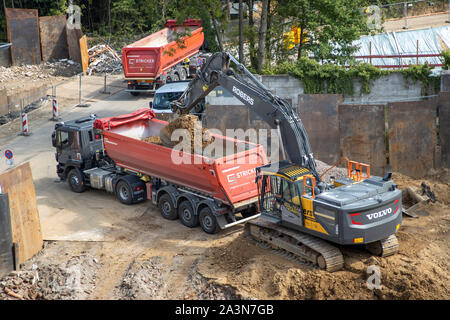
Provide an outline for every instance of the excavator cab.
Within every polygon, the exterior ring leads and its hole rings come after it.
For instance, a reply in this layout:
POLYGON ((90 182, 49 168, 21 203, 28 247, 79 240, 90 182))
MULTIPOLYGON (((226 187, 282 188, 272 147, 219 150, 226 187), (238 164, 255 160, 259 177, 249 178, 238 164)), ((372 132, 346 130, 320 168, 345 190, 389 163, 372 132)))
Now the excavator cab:
POLYGON ((260 190, 260 199, 259 197, 260 210, 263 215, 275 222, 285 221, 297 225, 304 225, 304 215, 312 209, 312 202, 315 197, 315 193, 316 181, 309 169, 301 167, 297 165, 280 163, 280 168, 276 170, 270 168, 270 165, 264 166, 257 169, 257 174, 258 190, 260 190))

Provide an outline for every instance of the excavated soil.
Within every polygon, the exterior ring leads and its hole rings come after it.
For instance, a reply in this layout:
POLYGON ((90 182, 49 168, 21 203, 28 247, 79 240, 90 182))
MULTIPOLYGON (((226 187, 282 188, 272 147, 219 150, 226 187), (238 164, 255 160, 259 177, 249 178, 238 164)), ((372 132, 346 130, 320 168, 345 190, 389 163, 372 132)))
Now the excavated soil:
POLYGON ((163 144, 160 137, 158 136, 149 136, 151 137, 144 138, 141 140, 147 143, 150 143, 159 145, 163 145, 163 144))
POLYGON ((181 142, 184 150, 191 150, 191 154, 199 150, 195 150, 195 146, 201 146, 202 150, 210 144, 214 142, 214 138, 209 132, 208 128, 203 128, 197 116, 188 114, 189 115, 183 115, 177 118, 172 121, 165 127, 161 131, 160 136, 162 137, 162 141, 165 146, 171 147, 181 142), (170 138, 176 129, 183 129, 187 130, 189 134, 190 140, 174 141, 170 141, 170 138), (163 138, 165 135, 166 139, 163 138))

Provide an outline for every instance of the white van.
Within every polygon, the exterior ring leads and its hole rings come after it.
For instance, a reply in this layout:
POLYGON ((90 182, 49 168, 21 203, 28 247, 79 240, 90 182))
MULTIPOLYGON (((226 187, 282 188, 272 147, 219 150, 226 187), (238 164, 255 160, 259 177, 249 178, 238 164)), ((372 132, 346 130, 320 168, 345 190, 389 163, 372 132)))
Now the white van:
MULTIPOLYGON (((170 107, 170 103, 180 98, 183 93, 188 87, 190 81, 177 81, 175 82, 171 82, 164 85, 157 89, 154 95, 153 101, 149 103, 150 108, 152 108, 155 113, 173 113, 170 107)), ((205 106, 204 100, 191 110, 191 113, 200 116, 204 113, 205 106)))

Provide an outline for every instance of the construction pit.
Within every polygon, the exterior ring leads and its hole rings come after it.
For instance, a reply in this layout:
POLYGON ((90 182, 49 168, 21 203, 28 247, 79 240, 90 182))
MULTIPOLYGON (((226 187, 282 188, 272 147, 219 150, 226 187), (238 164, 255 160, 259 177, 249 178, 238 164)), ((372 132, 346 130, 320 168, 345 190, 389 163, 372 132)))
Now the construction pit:
MULTIPOLYGON (((121 204, 109 193, 91 189, 81 194, 73 193, 67 183, 58 183, 55 171, 54 149, 49 142, 54 123, 48 122, 49 113, 36 116, 31 125, 33 136, 19 137, 7 127, 0 127, 0 146, 13 149, 17 165, 28 160, 32 170, 44 244, 41 251, 20 266, 20 270, 13 271, 0 278, 0 299, 16 300, 21 299, 220 299, 365 299, 449 299, 449 244, 450 206, 449 189, 450 173, 449 169, 431 170, 423 179, 415 179, 397 173, 393 173, 393 179, 400 189, 413 188, 420 190, 423 181, 436 195, 436 202, 428 201, 422 209, 429 213, 415 218, 405 216, 397 235, 400 247, 397 254, 384 258, 371 256, 362 246, 341 247, 345 262, 343 269, 332 274, 307 264, 292 260, 281 252, 263 248, 244 235, 244 226, 238 225, 214 235, 205 234, 200 228, 187 228, 178 221, 168 221, 162 217, 157 207, 148 201, 130 206, 121 204), (370 288, 370 265, 380 269, 380 288, 370 288)), ((69 107, 63 117, 73 120, 96 112, 100 117, 123 114, 149 104, 147 98, 131 100, 126 92, 119 92, 106 101, 94 102, 87 111, 69 107)), ((324 178, 345 176, 343 169, 332 169, 324 178)), ((318 172, 324 172, 329 166, 318 160, 318 172)), ((2 159, 0 166, 1 173, 8 169, 2 159)))
MULTIPOLYGON (((343 270, 331 273, 313 267, 307 263, 292 261, 281 252, 259 247, 254 241, 244 236, 243 226, 237 226, 214 235, 206 235, 200 228, 188 229, 178 221, 168 221, 162 218, 157 208, 147 202, 131 206, 125 206, 115 201, 106 193, 92 191, 82 194, 83 201, 72 193, 67 185, 56 184, 49 178, 34 178, 41 217, 52 211, 56 226, 62 214, 70 215, 70 211, 88 211, 91 218, 109 222, 100 241, 46 240, 44 247, 35 257, 23 264, 20 271, 14 271, 0 280, 0 299, 448 299, 449 217, 450 198, 448 194, 450 170, 441 170, 422 180, 415 180, 395 173, 393 178, 401 189, 411 186, 419 188, 422 181, 430 186, 438 201, 425 205, 429 215, 416 218, 404 217, 402 226, 397 234, 400 244, 399 252, 393 256, 382 258, 372 256, 361 247, 341 247, 346 262, 343 270), (373 265, 378 266, 381 272, 381 288, 369 289, 367 268, 373 265), (59 211, 52 210, 51 206, 59 206, 59 211)), ((35 173, 41 168, 45 173, 46 165, 38 161, 31 161, 35 173)), ((71 221, 72 229, 82 225, 82 221, 71 221)), ((319 171, 323 172, 328 166, 319 162, 319 171)), ((342 169, 333 169, 335 175, 343 174, 342 169)), ((44 235, 53 233, 43 225, 44 235)), ((77 219, 84 219, 79 213, 77 219)))

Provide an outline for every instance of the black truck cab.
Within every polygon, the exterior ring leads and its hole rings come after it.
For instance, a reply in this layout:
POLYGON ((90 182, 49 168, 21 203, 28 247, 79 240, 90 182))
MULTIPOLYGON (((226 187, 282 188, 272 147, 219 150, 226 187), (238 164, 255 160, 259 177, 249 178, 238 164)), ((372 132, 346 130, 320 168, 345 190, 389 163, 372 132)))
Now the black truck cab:
POLYGON ((117 168, 114 163, 104 152, 102 135, 94 130, 94 121, 98 118, 94 115, 71 121, 57 123, 52 134, 52 145, 56 148, 57 174, 62 181, 67 181, 72 191, 79 193, 83 192, 89 187, 96 189, 101 189, 115 194, 119 201, 125 204, 130 204, 140 202, 146 199, 145 190, 145 183, 137 175, 124 172, 122 168, 117 168))

